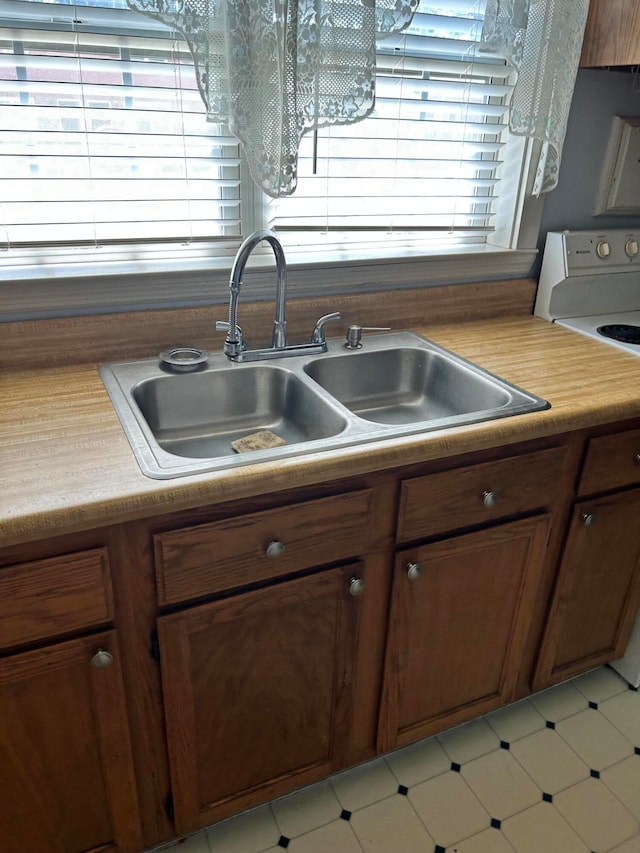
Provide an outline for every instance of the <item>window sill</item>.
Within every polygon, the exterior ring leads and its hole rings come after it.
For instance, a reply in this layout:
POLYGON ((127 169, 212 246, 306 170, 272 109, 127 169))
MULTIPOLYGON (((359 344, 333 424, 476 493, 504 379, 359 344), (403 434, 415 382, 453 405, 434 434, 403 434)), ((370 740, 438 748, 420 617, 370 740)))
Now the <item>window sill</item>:
MULTIPOLYGON (((106 251, 99 260, 94 249, 73 256, 49 254, 36 262, 18 265, 6 257, 1 261, 0 302, 3 306, 0 321, 20 320, 175 307, 188 307, 226 302, 228 297, 228 279, 234 251, 222 253, 215 246, 216 258, 211 257, 212 247, 177 247, 172 256, 154 257, 152 252, 125 261, 106 251)), ((329 253, 324 257, 287 249, 289 289, 287 298, 435 286, 528 277, 532 274, 537 251, 533 249, 509 250, 488 246, 458 246, 447 250, 432 250, 400 248, 391 253, 387 248, 372 256, 372 251, 329 253)), ((254 253, 245 276, 244 299, 255 300, 271 298, 274 292, 273 257, 269 250, 254 253)))

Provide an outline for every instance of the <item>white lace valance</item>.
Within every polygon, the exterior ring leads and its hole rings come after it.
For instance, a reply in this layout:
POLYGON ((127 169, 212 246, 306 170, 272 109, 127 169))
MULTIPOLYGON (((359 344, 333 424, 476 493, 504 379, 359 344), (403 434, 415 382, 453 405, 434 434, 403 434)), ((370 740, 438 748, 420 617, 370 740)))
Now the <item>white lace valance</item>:
POLYGON ((587 16, 589 0, 487 0, 481 49, 498 55, 513 63, 519 74, 510 105, 510 130, 514 133, 542 141, 542 150, 537 169, 533 190, 534 196, 553 189, 557 183, 562 150, 579 61, 587 16))
POLYGON ((325 125, 353 123, 367 116, 374 107, 376 37, 401 30, 410 23, 419 0, 127 0, 129 7, 155 18, 176 30, 186 40, 193 55, 199 87, 210 119, 223 122, 242 144, 254 180, 260 188, 273 197, 289 195, 296 189, 298 147, 302 133, 325 125))

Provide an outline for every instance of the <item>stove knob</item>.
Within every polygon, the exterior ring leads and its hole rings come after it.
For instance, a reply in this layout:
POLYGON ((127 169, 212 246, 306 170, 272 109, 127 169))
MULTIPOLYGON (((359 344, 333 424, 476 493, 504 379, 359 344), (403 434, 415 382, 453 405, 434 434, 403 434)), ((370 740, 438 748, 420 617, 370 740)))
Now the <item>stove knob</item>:
POLYGON ((606 240, 602 240, 597 243, 596 248, 596 252, 597 256, 601 259, 605 259, 609 257, 611 253, 611 248, 609 242, 606 240))
POLYGON ((632 258, 638 254, 640 250, 637 240, 633 239, 629 239, 625 244, 625 252, 629 258, 632 258))

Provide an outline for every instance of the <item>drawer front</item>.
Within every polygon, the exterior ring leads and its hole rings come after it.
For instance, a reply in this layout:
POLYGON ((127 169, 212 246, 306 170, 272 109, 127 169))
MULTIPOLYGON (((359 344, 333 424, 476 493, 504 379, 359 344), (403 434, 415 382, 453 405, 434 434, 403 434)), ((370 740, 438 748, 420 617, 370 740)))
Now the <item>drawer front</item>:
POLYGON ((565 448, 552 448, 501 460, 479 464, 407 480, 402 483, 397 536, 397 542, 407 542, 442 533, 549 506, 557 493, 563 467, 565 448))
POLYGON ((587 452, 578 490, 580 496, 632 485, 640 484, 640 429, 594 438, 589 441, 587 452))
POLYGON ((161 533, 154 536, 158 597, 160 604, 166 605, 279 576, 292 572, 357 556, 367 551, 369 539, 369 513, 371 490, 363 490, 350 493, 230 518, 217 522, 161 533))
POLYGON ((38 640, 51 638, 75 631, 109 623, 113 617, 112 593, 107 550, 103 548, 14 565, 0 569, 0 649, 38 640))

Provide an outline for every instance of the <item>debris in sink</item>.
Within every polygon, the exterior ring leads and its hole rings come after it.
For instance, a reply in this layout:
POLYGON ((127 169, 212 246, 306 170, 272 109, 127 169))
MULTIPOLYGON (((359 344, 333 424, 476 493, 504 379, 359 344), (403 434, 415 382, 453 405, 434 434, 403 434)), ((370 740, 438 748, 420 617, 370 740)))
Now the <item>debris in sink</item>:
POLYGON ((261 430, 259 431, 230 442, 232 448, 238 453, 262 450, 283 445, 286 443, 284 439, 269 430, 261 430))

